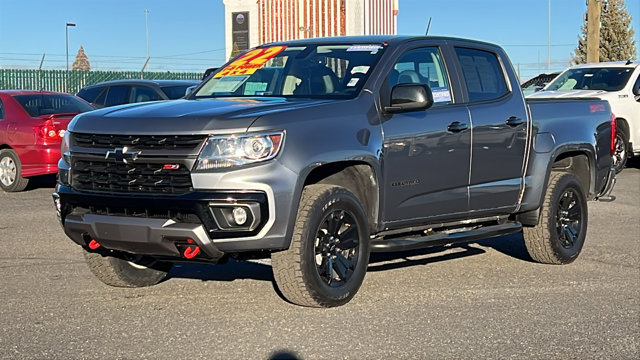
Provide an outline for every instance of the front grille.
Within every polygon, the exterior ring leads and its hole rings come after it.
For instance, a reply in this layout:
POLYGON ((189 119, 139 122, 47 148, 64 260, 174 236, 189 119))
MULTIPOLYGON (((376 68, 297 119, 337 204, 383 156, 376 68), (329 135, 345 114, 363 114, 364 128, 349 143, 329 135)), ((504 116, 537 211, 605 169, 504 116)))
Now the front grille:
POLYGON ((171 169, 165 169, 165 164, 159 163, 133 163, 129 164, 117 162, 74 160, 72 167, 71 185, 79 190, 118 192, 157 193, 166 194, 181 194, 193 191, 190 173, 186 167, 181 164, 171 164, 171 169), (179 168, 174 169, 175 165, 179 168))
POLYGON ((132 206, 113 206, 91 205, 87 208, 83 208, 78 206, 74 207, 74 211, 86 212, 93 214, 111 216, 131 217, 173 219, 178 222, 200 224, 202 222, 196 213, 192 212, 179 211, 171 209, 138 207, 132 206))
POLYGON ((73 145, 84 147, 103 148, 126 147, 131 147, 139 150, 150 149, 192 149, 200 145, 206 137, 206 135, 146 135, 142 136, 132 135, 109 135, 91 134, 73 133, 72 137, 73 145))

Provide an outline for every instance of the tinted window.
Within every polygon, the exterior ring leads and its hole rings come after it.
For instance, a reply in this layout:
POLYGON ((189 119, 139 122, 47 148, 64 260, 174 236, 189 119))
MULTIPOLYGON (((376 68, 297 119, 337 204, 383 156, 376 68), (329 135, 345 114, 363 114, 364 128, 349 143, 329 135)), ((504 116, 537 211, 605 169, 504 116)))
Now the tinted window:
POLYGON ((18 95, 14 97, 16 100, 25 110, 31 117, 35 117, 53 114, 71 114, 80 113, 93 110, 93 108, 88 104, 72 95, 58 94, 34 94, 32 95, 18 95))
POLYGON ((617 91, 621 90, 627 83, 633 71, 631 68, 579 68, 568 70, 559 76, 544 89, 547 90, 594 90, 617 91))
POLYGON ((193 85, 177 85, 175 86, 169 86, 161 87, 162 91, 166 94, 169 99, 178 99, 184 97, 186 94, 186 89, 193 85))
POLYGON ((639 94, 640 96, 640 74, 637 78, 632 90, 634 95, 638 96, 639 94))
POLYGON ((430 87, 434 98, 434 104, 438 105, 449 104, 452 102, 452 97, 446 70, 439 49, 435 47, 425 47, 411 50, 402 55, 400 59, 395 64, 388 77, 388 82, 391 89, 395 84, 410 83, 425 84, 430 87))
POLYGON ((456 54, 461 65, 469 96, 469 101, 474 102, 492 100, 499 98, 506 94, 508 90, 505 80, 503 71, 497 56, 493 53, 476 49, 460 48, 456 48, 456 54))
POLYGON ((76 96, 80 97, 88 102, 93 102, 100 93, 102 91, 106 88, 102 86, 98 86, 98 87, 85 88, 80 90, 76 96))
POLYGON ((4 118, 4 112, 3 103, 1 99, 0 100, 0 120, 3 120, 4 118))
POLYGON ((134 86, 131 90, 131 102, 137 103, 139 102, 143 102, 159 100, 160 96, 152 89, 148 87, 144 86, 134 86))
POLYGON ((111 86, 108 91, 106 99, 105 106, 112 106, 117 105, 124 104, 128 103, 128 97, 130 86, 111 86))

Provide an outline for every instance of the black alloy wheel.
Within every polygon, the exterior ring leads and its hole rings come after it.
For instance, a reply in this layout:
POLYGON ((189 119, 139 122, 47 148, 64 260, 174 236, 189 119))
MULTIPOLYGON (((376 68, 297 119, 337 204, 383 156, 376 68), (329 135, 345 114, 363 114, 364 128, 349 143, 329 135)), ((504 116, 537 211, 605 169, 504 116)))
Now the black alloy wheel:
POLYGON ((354 219, 353 215, 344 210, 335 210, 324 217, 316 232, 315 251, 316 268, 321 279, 327 284, 332 287, 338 287, 344 285, 352 276, 356 268, 358 260, 359 240, 359 232, 357 223, 354 219))
POLYGON ((580 232, 582 227, 583 215, 581 207, 578 203, 578 196, 572 188, 568 188, 562 195, 558 204, 556 216, 557 219, 556 226, 558 238, 565 249, 569 249, 573 247, 577 240, 580 236, 580 232))

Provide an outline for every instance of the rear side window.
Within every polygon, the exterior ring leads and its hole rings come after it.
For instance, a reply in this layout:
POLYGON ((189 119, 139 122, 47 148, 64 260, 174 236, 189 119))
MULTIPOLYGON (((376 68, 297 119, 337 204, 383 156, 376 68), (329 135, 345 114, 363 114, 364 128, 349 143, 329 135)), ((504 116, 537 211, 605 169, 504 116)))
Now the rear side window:
POLYGON ((35 94, 31 95, 18 95, 14 97, 15 99, 31 117, 37 117, 45 115, 58 114, 75 114, 93 110, 93 108, 88 104, 72 95, 58 94, 35 94))
POLYGON ((456 53, 462 68, 470 102, 474 102, 494 100, 499 98, 506 94, 508 90, 501 65, 497 57, 494 53, 477 49, 461 48, 456 48, 456 53))
POLYGON ((3 120, 4 118, 4 109, 2 100, 0 98, 0 120, 3 120))
POLYGON ((77 96, 82 98, 83 99, 88 102, 94 102, 94 101, 100 93, 101 92, 106 88, 102 86, 96 86, 98 87, 86 88, 82 89, 78 92, 77 96))
POLYGON ((128 103, 128 98, 130 87, 128 86, 111 86, 108 91, 106 98, 105 106, 110 107, 108 106, 113 106, 128 103))

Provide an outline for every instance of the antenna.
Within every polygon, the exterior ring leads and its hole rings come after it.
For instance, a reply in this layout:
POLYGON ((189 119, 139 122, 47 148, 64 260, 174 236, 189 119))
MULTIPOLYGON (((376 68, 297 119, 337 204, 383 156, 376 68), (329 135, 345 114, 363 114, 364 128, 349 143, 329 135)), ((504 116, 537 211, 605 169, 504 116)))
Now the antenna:
POLYGON ((429 31, 432 18, 430 16, 428 23, 425 35, 426 36, 428 35, 429 31))

